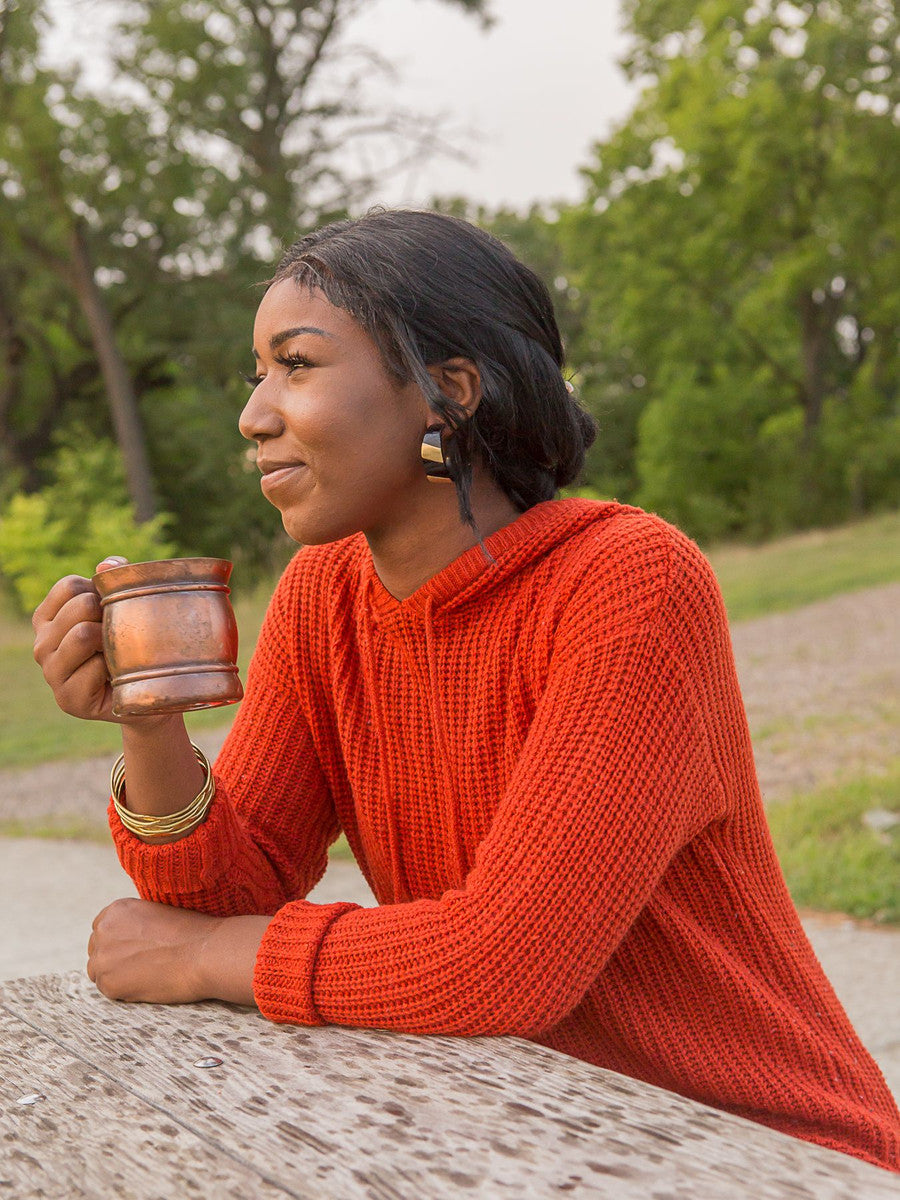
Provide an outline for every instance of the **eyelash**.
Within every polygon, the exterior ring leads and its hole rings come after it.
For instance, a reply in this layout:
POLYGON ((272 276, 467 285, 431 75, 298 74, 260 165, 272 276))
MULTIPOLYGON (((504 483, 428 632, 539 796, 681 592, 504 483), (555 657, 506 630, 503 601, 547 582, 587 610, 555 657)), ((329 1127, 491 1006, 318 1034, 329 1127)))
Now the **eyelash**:
MULTIPOLYGON (((274 361, 288 368, 288 375, 297 367, 312 367, 313 364, 305 355, 299 354, 294 355, 276 356, 274 361)), ((261 375, 247 375, 242 373, 242 377, 247 384, 252 387, 259 386, 265 377, 261 375)))

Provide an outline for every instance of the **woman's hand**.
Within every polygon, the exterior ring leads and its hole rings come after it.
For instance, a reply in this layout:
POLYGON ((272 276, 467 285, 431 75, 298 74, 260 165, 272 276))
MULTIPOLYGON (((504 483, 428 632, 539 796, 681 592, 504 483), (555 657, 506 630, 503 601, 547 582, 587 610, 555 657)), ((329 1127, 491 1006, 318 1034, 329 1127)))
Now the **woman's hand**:
POLYGON ((88 947, 87 975, 109 999, 171 1004, 216 999, 247 1005, 255 1004, 252 986, 254 968, 260 941, 271 918, 266 916, 213 917, 206 914, 139 899, 119 899, 102 910, 95 919, 88 947))
POLYGON ((87 974, 103 994, 112 999, 166 1003, 190 1002, 206 998, 200 977, 199 962, 203 945, 220 919, 196 912, 138 899, 120 899, 107 906, 94 919, 88 950, 87 974))
MULTIPOLYGON (((91 580, 71 574, 55 583, 33 614, 34 642, 34 657, 42 669, 46 681, 53 691, 56 702, 63 712, 84 719, 124 723, 112 715, 112 691, 103 652, 100 597, 91 580)), ((97 572, 126 563, 126 558, 111 556, 97 566, 97 572)))

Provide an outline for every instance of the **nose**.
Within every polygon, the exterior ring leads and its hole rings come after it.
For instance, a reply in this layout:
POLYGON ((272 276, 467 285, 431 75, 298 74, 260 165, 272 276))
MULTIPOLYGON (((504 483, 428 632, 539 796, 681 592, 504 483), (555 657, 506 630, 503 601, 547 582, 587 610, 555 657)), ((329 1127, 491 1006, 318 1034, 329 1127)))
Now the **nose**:
POLYGON ((239 429, 242 436, 247 440, 260 442, 268 438, 277 437, 285 428, 276 407, 266 395, 266 389, 264 381, 253 390, 239 418, 239 429))

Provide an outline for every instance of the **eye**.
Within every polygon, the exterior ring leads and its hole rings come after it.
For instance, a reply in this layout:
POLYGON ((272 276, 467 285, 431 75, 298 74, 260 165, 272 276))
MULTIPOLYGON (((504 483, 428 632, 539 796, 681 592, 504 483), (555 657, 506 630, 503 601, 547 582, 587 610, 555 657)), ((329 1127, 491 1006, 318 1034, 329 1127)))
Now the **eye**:
MULTIPOLYGON (((289 376, 297 369, 314 367, 314 365, 305 355, 299 354, 275 356, 275 362, 286 367, 289 376)), ((266 377, 260 374, 252 375, 241 373, 241 378, 250 386, 254 388, 260 385, 266 377)))
POLYGON ((314 365, 305 355, 299 354, 290 354, 282 356, 276 356, 275 361, 284 366, 288 369, 288 375, 291 375, 297 368, 309 368, 314 365))

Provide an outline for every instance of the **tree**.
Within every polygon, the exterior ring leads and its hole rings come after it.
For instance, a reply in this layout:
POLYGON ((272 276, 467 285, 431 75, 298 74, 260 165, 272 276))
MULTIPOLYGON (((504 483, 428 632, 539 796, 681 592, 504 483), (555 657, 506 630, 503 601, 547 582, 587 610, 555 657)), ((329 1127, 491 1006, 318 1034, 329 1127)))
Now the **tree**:
MULTIPOLYGON (((6 253, 0 269, 0 433, 10 433, 4 491, 37 488, 53 478, 51 433, 78 420, 98 438, 108 435, 114 420, 100 405, 132 391, 155 492, 162 507, 178 517, 174 535, 187 551, 237 555, 261 564, 278 529, 278 515, 262 498, 235 427, 247 390, 237 377, 246 365, 255 283, 268 274, 282 243, 362 202, 372 184, 373 172, 337 153, 349 144, 383 144, 380 167, 435 149, 440 131, 425 115, 369 110, 364 79, 381 65, 362 52, 346 60, 342 35, 365 0, 135 0, 120 11, 112 78, 99 90, 89 88, 76 67, 37 66, 46 14, 40 0, 12 0, 4 10, 0 48, 4 113, 0 130, 0 228, 6 253)), ((485 0, 449 0, 485 21, 485 0)), ((129 461, 127 474, 135 503, 142 469, 129 461)), ((127 457, 128 440, 119 422, 114 431, 127 457)))
MULTIPOLYGON (((14 0, 0 12, 0 99, 7 119, 0 133, 0 183, 10 212, 7 222, 11 240, 56 275, 75 297, 89 333, 103 379, 111 418, 125 465, 131 498, 139 521, 150 520, 156 508, 143 431, 131 379, 116 339, 113 319, 95 277, 95 264, 89 243, 89 221, 98 211, 90 202, 112 164, 102 151, 119 140, 121 122, 104 108, 83 99, 78 111, 64 102, 65 89, 74 90, 72 77, 54 78, 35 64, 43 12, 35 0, 14 0)), ((9 411, 18 382, 18 366, 24 356, 21 331, 12 332, 10 315, 15 307, 10 297, 17 273, 7 268, 4 279, 7 361, 5 408, 9 411)))
POLYGON ((885 0, 822 0, 801 5, 731 0, 627 0, 624 16, 633 39, 626 70, 646 84, 637 108, 606 143, 596 146, 584 203, 560 216, 570 276, 589 299, 586 341, 607 364, 607 385, 626 395, 637 485, 631 495, 705 538, 744 529, 759 533, 838 518, 898 499, 897 462, 887 447, 898 444, 896 333, 898 322, 896 193, 898 181, 897 13, 885 0))
MULTIPOLYGON (((248 365, 249 330, 255 285, 269 274, 284 245, 319 223, 346 215, 372 192, 375 174, 347 157, 347 145, 381 147, 381 174, 433 151, 439 140, 437 125, 424 114, 374 110, 367 101, 366 78, 388 67, 368 51, 348 50, 345 35, 365 0, 138 0, 118 27, 116 68, 161 140, 160 153, 145 164, 171 209, 190 217, 190 234, 157 254, 159 273, 150 285, 156 298, 176 291, 179 306, 163 305, 152 321, 155 345, 171 359, 167 378, 148 389, 145 399, 155 472, 167 506, 180 515, 179 531, 184 538, 223 549, 239 536, 243 551, 262 561, 279 529, 277 513, 263 501, 234 429, 247 392, 238 377, 248 365), (184 164, 175 185, 169 163, 184 164)), ((451 0, 485 20, 483 0, 451 0)))
MULTIPOLYGON (((367 0, 135 0, 119 25, 117 64, 120 74, 143 89, 153 118, 165 126, 170 145, 189 148, 196 170, 193 193, 185 199, 199 210, 215 238, 204 245, 206 262, 195 258, 194 269, 217 266, 237 252, 269 263, 283 243, 331 215, 340 216, 370 196, 378 176, 358 161, 355 170, 348 163, 348 147, 386 143, 388 156, 379 164, 379 175, 433 151, 440 138, 440 123, 422 112, 375 111, 366 91, 369 78, 390 73, 390 65, 367 48, 350 48, 344 35, 367 0)), ((479 16, 486 24, 485 0, 447 0, 479 16)))

